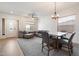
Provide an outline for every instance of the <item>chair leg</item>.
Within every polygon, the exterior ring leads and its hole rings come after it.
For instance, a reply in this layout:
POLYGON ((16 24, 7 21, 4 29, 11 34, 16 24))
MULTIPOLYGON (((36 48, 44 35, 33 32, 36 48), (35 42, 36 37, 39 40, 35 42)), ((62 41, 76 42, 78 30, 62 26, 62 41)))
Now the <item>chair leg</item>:
POLYGON ((71 46, 71 53, 73 53, 73 46, 71 46))
POLYGON ((48 48, 48 57, 49 55, 50 50, 48 48))
POLYGON ((72 49, 68 48, 69 56, 71 56, 71 50, 72 49))
POLYGON ((43 51, 43 42, 42 44, 42 53, 43 51))
POLYGON ((71 56, 71 51, 69 51, 69 56, 71 56))
POLYGON ((72 43, 69 49, 69 56, 70 54, 70 57, 73 52, 73 48, 72 43))
POLYGON ((73 53, 73 47, 71 50, 71 53, 73 53))
POLYGON ((42 48, 42 53, 43 51, 43 46, 42 48))
POLYGON ((49 55, 50 50, 49 47, 49 43, 48 45, 48 57, 49 55))

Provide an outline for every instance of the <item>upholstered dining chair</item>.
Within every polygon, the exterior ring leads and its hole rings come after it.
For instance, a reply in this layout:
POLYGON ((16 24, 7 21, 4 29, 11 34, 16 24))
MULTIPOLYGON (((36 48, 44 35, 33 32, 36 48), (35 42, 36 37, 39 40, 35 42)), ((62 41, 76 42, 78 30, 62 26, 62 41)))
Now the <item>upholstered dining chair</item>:
POLYGON ((49 55, 50 50, 54 49, 52 48, 54 47, 50 45, 52 42, 51 38, 50 40, 50 35, 45 31, 43 31, 41 32, 42 36, 42 53, 43 51, 44 46, 45 47, 49 48, 47 49, 48 51, 48 57, 49 55))
POLYGON ((63 37, 60 41, 60 43, 62 46, 63 47, 68 48, 69 56, 70 54, 70 57, 73 52, 73 44, 72 40, 75 34, 75 32, 71 34, 70 38, 63 37))

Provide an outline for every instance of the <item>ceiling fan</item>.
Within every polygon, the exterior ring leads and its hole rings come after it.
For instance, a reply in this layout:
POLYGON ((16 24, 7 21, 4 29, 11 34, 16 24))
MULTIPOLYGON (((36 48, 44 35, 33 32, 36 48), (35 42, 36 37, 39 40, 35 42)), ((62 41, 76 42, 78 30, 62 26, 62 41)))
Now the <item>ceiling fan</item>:
POLYGON ((38 18, 37 14, 34 12, 30 13, 29 12, 28 16, 34 18, 38 18))

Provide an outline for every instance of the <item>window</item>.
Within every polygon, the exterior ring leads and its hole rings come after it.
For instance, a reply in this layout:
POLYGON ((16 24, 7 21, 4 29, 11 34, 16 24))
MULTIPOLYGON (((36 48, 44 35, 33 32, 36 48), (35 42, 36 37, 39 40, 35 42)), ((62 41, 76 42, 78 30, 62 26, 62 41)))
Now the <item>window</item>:
POLYGON ((30 27, 32 27, 30 25, 26 25, 26 31, 30 31, 30 27))
POLYGON ((11 33, 14 29, 14 20, 8 20, 8 27, 9 27, 8 29, 11 33))
POLYGON ((63 17, 58 20, 58 23, 61 23, 69 21, 75 20, 75 15, 70 16, 64 17, 63 17))

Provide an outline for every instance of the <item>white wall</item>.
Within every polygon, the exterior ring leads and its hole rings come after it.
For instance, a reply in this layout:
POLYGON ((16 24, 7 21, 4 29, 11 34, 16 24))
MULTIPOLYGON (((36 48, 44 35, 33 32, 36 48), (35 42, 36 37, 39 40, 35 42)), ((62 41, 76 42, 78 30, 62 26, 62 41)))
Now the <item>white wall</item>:
MULTIPOLYGON (((74 30, 75 28, 74 27, 76 19, 75 20, 71 20, 66 22, 62 22, 58 24, 58 31, 63 31, 72 32, 76 31, 74 30)), ((63 18, 63 20, 64 20, 64 19, 63 18)), ((65 20, 66 20, 66 19, 65 18, 65 20)))
POLYGON ((52 17, 49 16, 41 16, 39 17, 38 26, 38 30, 46 30, 50 32, 51 33, 55 34, 57 31, 57 21, 50 18, 52 17))
POLYGON ((75 8, 76 9, 70 10, 69 9, 64 11, 59 14, 62 16, 68 16, 75 15, 76 17, 76 18, 74 22, 75 30, 76 33, 73 39, 74 44, 75 43, 78 43, 79 45, 79 10, 75 8))
POLYGON ((19 24, 19 31, 23 31, 26 30, 26 25, 31 25, 31 30, 29 31, 36 31, 38 27, 38 19, 37 18, 27 17, 20 17, 19 24))
POLYGON ((79 12, 77 12, 76 15, 75 27, 75 30, 76 34, 74 39, 74 43, 75 42, 79 44, 79 13, 78 15, 79 12))
POLYGON ((72 20, 70 21, 59 23, 59 25, 74 25, 75 21, 76 20, 72 20))
POLYGON ((17 32, 16 23, 15 16, 13 15, 4 14, 0 13, 0 38, 15 37, 17 36, 17 32), (5 35, 2 35, 2 22, 1 22, 3 17, 4 19, 5 17, 5 35), (10 23, 14 24, 11 26, 10 23), (11 27, 12 27, 12 28, 11 29, 11 27))
POLYGON ((34 19, 30 17, 26 17, 13 15, 8 14, 4 13, 0 13, 0 39, 3 38, 13 37, 17 37, 18 33, 18 29, 17 20, 19 20, 19 32, 21 30, 22 31, 26 30, 25 29, 26 24, 31 24, 33 27, 33 31, 37 30, 38 26, 38 22, 37 18, 34 18, 34 19), (5 18, 5 35, 2 35, 2 18, 5 18))

